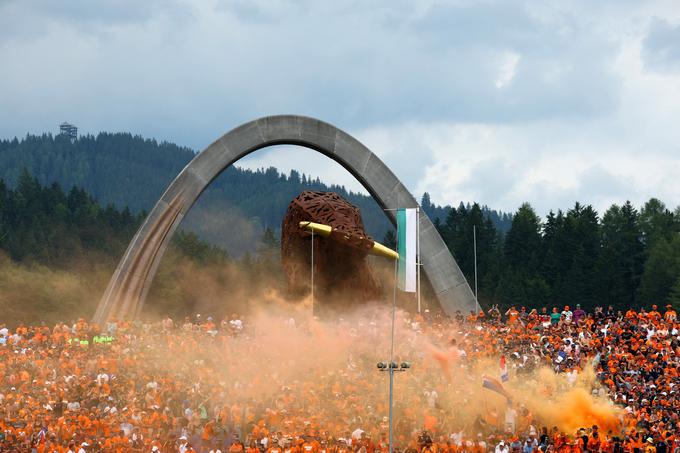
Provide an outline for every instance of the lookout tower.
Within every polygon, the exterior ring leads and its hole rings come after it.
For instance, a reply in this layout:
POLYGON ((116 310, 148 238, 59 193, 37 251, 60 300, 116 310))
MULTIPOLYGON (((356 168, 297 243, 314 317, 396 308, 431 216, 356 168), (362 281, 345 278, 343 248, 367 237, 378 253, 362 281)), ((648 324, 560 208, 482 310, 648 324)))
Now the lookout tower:
POLYGON ((65 122, 60 125, 60 134, 65 136, 69 138, 71 141, 75 141, 77 138, 77 127, 69 123, 65 122))

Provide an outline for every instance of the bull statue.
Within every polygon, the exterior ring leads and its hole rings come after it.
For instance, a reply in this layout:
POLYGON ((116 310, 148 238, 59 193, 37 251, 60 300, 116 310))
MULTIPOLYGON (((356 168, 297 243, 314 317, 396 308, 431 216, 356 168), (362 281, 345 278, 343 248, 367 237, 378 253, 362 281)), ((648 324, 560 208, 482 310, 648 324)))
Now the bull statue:
POLYGON ((371 254, 394 258, 399 257, 395 252, 374 241, 365 231, 360 210, 334 192, 305 191, 291 202, 282 223, 281 252, 282 265, 286 276, 290 294, 299 297, 309 292, 311 283, 312 239, 314 259, 314 298, 327 308, 332 308, 335 304, 344 308, 381 298, 382 292, 380 285, 369 265, 367 255, 371 254))

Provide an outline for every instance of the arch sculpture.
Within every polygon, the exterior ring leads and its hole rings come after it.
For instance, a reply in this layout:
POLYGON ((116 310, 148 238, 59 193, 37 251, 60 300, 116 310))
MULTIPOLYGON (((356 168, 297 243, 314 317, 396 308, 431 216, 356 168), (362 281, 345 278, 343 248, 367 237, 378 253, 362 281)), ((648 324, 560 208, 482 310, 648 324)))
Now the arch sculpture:
MULTIPOLYGON (((241 158, 261 148, 283 144, 304 146, 326 155, 346 168, 369 192, 384 210, 394 225, 396 221, 394 209, 418 207, 416 200, 388 168, 367 148, 348 134, 329 124, 313 118, 291 115, 264 117, 244 124, 223 135, 195 157, 171 183, 135 235, 115 271, 96 310, 93 321, 102 322, 112 317, 133 318, 139 314, 160 261, 178 225, 202 192, 223 170, 241 158)), ((441 306, 449 315, 459 309, 465 311, 477 308, 476 300, 463 274, 427 215, 420 210, 419 220, 421 255, 423 270, 431 284, 441 306)))

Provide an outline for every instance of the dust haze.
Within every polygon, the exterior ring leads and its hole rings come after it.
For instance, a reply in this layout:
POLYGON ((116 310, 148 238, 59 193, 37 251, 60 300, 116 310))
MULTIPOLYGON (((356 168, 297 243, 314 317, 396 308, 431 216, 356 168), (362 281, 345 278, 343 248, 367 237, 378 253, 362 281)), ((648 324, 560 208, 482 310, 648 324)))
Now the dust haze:
MULTIPOLYGON (((229 402, 256 402, 252 415, 257 421, 269 412, 312 414, 321 425, 346 429, 382 425, 387 413, 387 373, 378 372, 376 362, 389 360, 390 305, 381 300, 322 320, 312 316, 310 297, 292 301, 286 297, 279 271, 271 262, 254 260, 248 267, 232 261, 218 264, 194 263, 170 249, 163 260, 143 312, 142 321, 152 326, 168 314, 181 326, 184 316, 198 313, 215 318, 216 323, 233 313, 244 320, 244 330, 237 336, 202 340, 189 352, 177 350, 151 327, 143 339, 154 353, 149 357, 161 373, 182 374, 184 378, 206 383, 208 377, 197 375, 192 363, 204 359, 220 377, 220 388, 211 396, 229 402)), ((499 375, 498 356, 474 360, 451 346, 452 338, 471 355, 482 340, 473 326, 457 326, 446 319, 429 325, 414 315, 414 299, 410 297, 400 299, 396 327, 395 362, 410 361, 412 368, 396 375, 395 415, 397 434, 406 440, 415 428, 475 435, 490 424, 502 422, 509 406, 505 398, 482 387, 482 377, 499 375)), ((6 309, 6 319, 27 322, 52 322, 91 316, 116 263, 96 261, 83 262, 68 271, 57 271, 37 266, 19 265, 0 257, 0 302, 6 309)), ((506 385, 517 411, 518 424, 527 419, 537 428, 557 426, 564 433, 595 424, 609 430, 618 431, 620 410, 606 398, 589 365, 578 375, 555 374, 548 366, 540 366, 530 374, 512 378, 506 385)), ((378 266, 376 272, 387 294, 391 294, 392 266, 378 266)), ((316 303, 323 302, 323 294, 316 294, 316 303)), ((434 305, 430 299, 424 305, 434 305)))

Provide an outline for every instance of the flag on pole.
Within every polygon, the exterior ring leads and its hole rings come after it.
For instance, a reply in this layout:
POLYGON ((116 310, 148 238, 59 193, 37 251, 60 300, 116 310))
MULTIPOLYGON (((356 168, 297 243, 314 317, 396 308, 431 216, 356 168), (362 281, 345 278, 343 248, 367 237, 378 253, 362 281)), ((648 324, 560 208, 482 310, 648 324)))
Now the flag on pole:
POLYGON ((399 287, 402 291, 409 292, 416 292, 416 269, 417 211, 414 207, 407 209, 397 209, 397 224, 398 246, 399 261, 398 266, 398 279, 399 287))
POLYGON ((510 394, 506 391, 501 382, 495 379, 485 375, 483 377, 482 386, 503 396, 507 399, 509 404, 512 400, 510 394))
POLYGON ((508 371, 506 363, 506 359, 505 356, 501 356, 500 361, 500 373, 501 381, 506 383, 509 379, 508 371))

